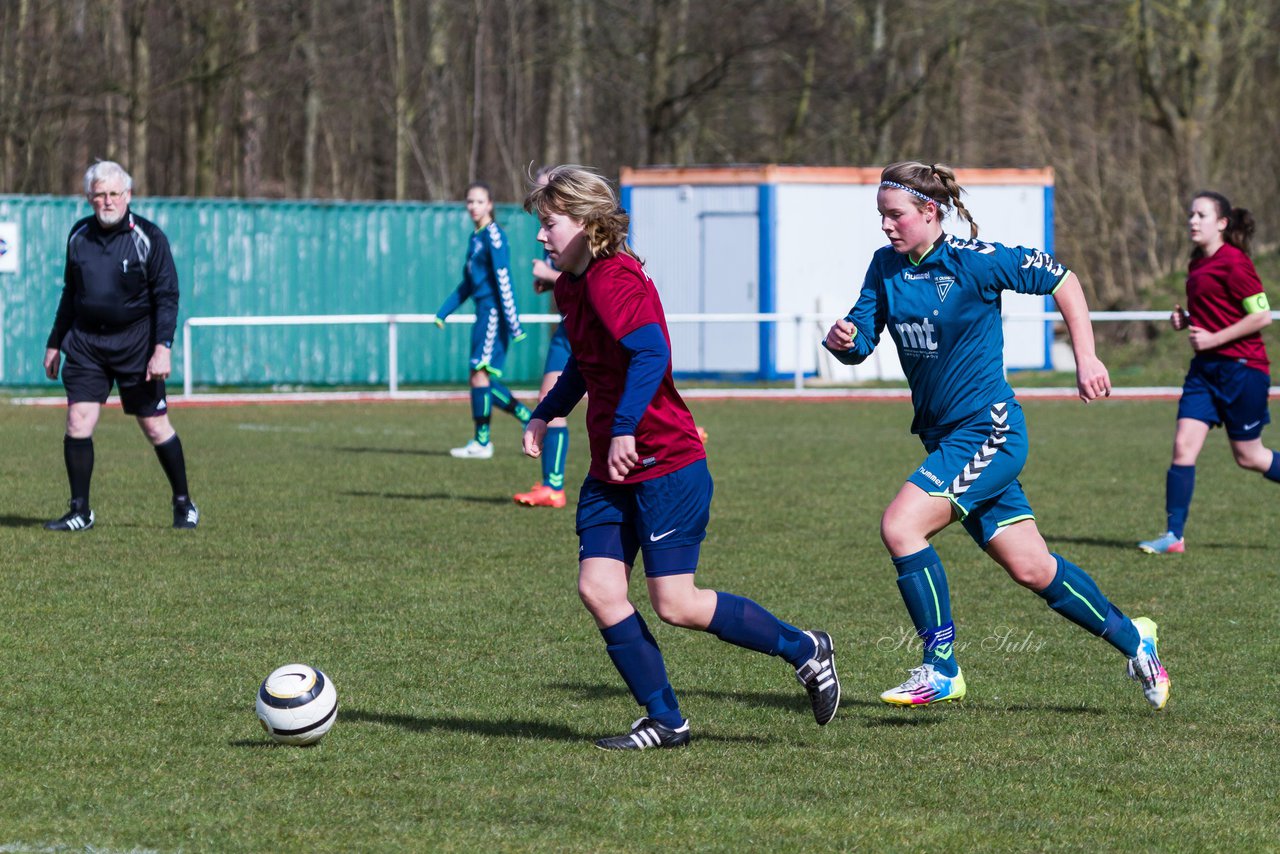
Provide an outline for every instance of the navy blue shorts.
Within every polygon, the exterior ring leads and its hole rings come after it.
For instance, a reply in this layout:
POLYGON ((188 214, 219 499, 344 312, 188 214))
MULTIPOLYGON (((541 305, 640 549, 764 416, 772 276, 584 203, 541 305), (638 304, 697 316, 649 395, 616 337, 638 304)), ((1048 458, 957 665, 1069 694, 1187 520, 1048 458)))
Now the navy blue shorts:
POLYGON ((61 347, 65 359, 62 376, 69 404, 87 402, 105 403, 114 383, 118 388, 124 413, 141 417, 150 417, 167 411, 165 384, 163 380, 145 380, 146 369, 154 348, 150 318, 144 318, 123 330, 99 333, 73 327, 64 338, 61 347))
POLYGON ((633 484, 606 483, 589 475, 581 487, 578 503, 576 527, 579 538, 579 560, 595 557, 611 558, 632 566, 639 551, 643 554, 645 575, 651 577, 695 572, 701 543, 705 537, 714 486, 705 459, 701 459, 665 476, 633 484))
POLYGON ((509 335, 507 328, 501 319, 497 308, 489 308, 486 312, 482 310, 477 312, 477 318, 472 328, 471 339, 470 367, 473 372, 483 369, 496 376, 501 376, 505 365, 509 335))
POLYGON ((562 372, 565 368, 571 355, 571 348, 562 323, 557 325, 550 341, 544 365, 544 373, 562 372))
POLYGON ((1193 359, 1185 379, 1176 417, 1198 420, 1208 424, 1212 427, 1225 426, 1228 438, 1234 441, 1247 441, 1259 438, 1263 428, 1270 420, 1268 408, 1270 375, 1235 360, 1199 356, 1193 359))

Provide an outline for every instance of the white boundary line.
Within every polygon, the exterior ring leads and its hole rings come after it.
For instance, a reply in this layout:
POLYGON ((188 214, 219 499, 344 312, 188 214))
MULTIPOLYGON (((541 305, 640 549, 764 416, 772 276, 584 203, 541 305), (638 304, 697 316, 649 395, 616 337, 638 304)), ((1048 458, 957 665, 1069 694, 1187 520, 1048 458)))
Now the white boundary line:
MULTIPOLYGON (((226 393, 205 393, 172 396, 170 400, 181 407, 204 406, 351 402, 356 403, 410 401, 433 402, 452 402, 469 400, 469 391, 365 391, 226 393)), ((796 389, 788 388, 742 388, 706 389, 681 389, 681 397, 702 400, 749 400, 764 399, 815 402, 857 402, 910 400, 910 391, 904 388, 864 389, 850 388, 796 389)), ((1181 395, 1181 387, 1132 387, 1113 389, 1112 399, 1175 400, 1181 395)), ((1072 400, 1078 397, 1076 389, 1067 387, 1015 388, 1016 395, 1023 399, 1072 400)), ((65 397, 59 395, 12 397, 11 404, 27 406, 65 407, 65 397)), ((536 397, 536 390, 524 390, 519 393, 528 398, 536 397)), ((111 396, 107 405, 119 405, 119 397, 111 396)), ((1271 394, 1280 394, 1280 387, 1272 387, 1271 394)))

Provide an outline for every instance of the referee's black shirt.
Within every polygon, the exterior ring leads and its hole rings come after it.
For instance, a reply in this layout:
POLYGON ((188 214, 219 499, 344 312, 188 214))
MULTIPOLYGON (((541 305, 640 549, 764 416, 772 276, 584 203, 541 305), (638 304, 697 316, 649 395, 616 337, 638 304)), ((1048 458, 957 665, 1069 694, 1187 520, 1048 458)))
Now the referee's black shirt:
POLYGON ((167 237, 154 223, 128 211, 121 222, 110 228, 103 228, 92 215, 75 223, 68 238, 63 291, 47 347, 57 349, 73 325, 89 331, 107 333, 121 330, 148 316, 153 319, 154 342, 171 345, 175 332, 179 297, 177 277, 167 237))

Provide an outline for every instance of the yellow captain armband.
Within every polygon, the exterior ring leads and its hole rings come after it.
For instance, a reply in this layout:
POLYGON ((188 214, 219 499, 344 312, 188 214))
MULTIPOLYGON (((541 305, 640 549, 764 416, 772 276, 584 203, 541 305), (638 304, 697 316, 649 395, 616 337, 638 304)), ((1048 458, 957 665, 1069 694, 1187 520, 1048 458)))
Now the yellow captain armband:
POLYGON ((1250 314, 1269 311, 1270 309, 1269 303, 1265 293, 1258 293, 1247 298, 1242 301, 1242 305, 1246 313, 1250 314))

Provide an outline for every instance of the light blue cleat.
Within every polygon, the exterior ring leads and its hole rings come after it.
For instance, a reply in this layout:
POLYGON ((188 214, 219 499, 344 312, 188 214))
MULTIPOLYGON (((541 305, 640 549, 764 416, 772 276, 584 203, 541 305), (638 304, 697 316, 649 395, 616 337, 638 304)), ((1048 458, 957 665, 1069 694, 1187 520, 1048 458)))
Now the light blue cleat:
POLYGON ((1140 542, 1137 547, 1142 551, 1149 554, 1182 554, 1185 549, 1184 539, 1176 536, 1171 532, 1166 531, 1163 535, 1151 540, 1140 542))

